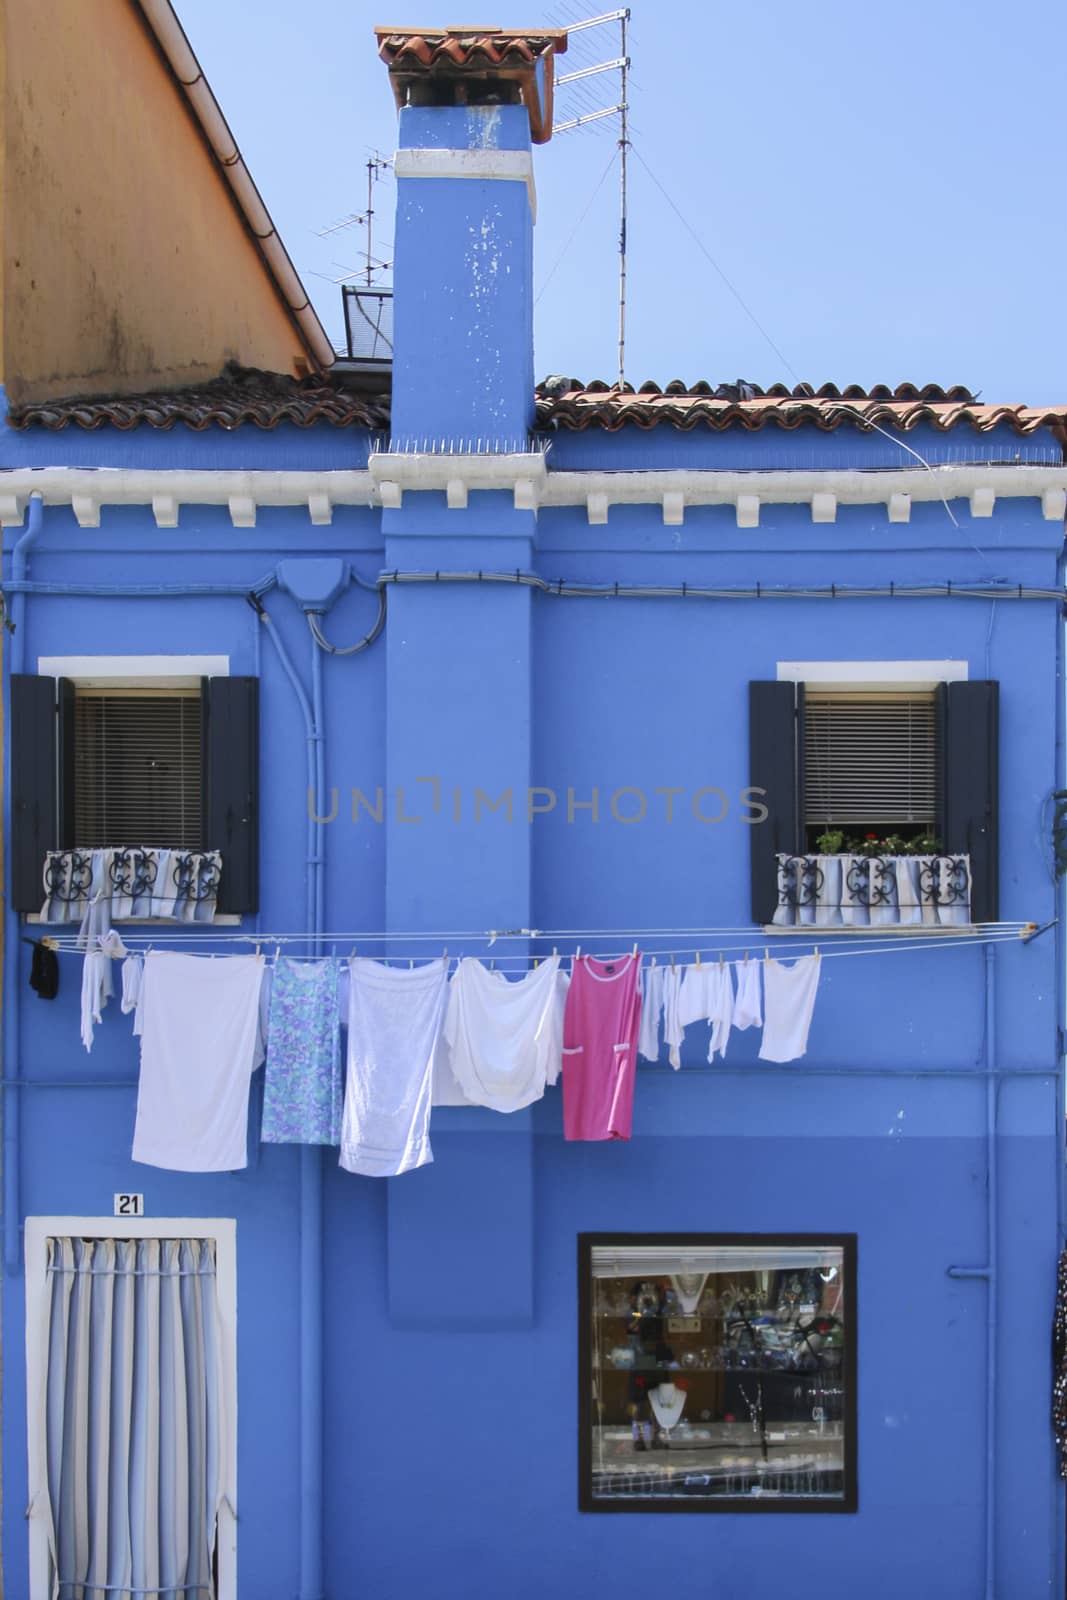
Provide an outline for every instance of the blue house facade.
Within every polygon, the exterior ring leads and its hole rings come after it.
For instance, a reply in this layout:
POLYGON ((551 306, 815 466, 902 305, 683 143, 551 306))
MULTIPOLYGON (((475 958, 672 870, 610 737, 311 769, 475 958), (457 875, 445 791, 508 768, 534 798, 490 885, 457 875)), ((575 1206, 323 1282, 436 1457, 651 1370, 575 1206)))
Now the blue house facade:
MULTIPOLYGON (((210 1506, 207 1561, 176 1586, 229 1599, 588 1595, 607 1585, 705 1595, 1043 1596, 1062 1593, 1064 1508, 1050 1423, 1050 1327, 1063 1221, 1063 908, 1053 843, 1054 793, 1064 787, 1063 560, 1065 411, 977 404, 966 392, 619 388, 532 378, 534 144, 549 136, 555 35, 407 36, 379 32, 399 107, 394 352, 388 394, 345 366, 304 381, 233 371, 199 392, 24 406, 3 428, 7 885, 3 1050, 3 1577, 8 1595, 68 1594, 101 1545, 160 1541, 163 1554, 113 1580, 114 1593, 160 1592, 195 1498, 210 1506), (431 1164, 385 1179, 342 1171, 330 1146, 261 1143, 263 1070, 251 1076, 247 1165, 210 1173, 132 1161, 140 1046, 115 992, 85 1053, 78 873, 119 845, 180 849, 194 864, 168 907, 116 883, 107 905, 126 950, 283 960, 481 961, 512 980, 557 956, 669 972, 759 966, 765 1007, 802 1032, 802 999, 781 997, 798 970, 818 980, 809 1032, 792 1053, 737 1025, 713 1062, 703 1021, 637 1066, 631 1139, 566 1139, 560 1088, 507 1115, 469 1104, 433 1108, 431 1164), (101 1322, 73 1284, 126 1250, 131 1278, 189 1283, 210 1269, 219 1299, 197 1326, 205 1408, 220 1441, 199 1480, 166 1458, 174 1408, 142 1375, 157 1346, 132 1340, 127 1357, 142 1422, 120 1410, 119 1310, 101 1322), (175 719, 142 795, 105 733, 163 699, 175 719), (58 943, 59 995, 47 1002, 27 986, 50 934, 58 943), (131 840, 117 830, 165 803, 171 834, 131 840)), ((154 1314, 162 1372, 169 1327, 193 1348, 184 1287, 154 1314)))

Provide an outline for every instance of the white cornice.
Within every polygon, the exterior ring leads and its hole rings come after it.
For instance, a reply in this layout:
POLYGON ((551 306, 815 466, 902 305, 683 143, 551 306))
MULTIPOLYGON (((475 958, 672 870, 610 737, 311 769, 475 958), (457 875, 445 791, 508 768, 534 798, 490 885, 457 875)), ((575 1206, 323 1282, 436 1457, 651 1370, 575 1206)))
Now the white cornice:
POLYGON ((396 150, 393 164, 394 176, 399 180, 410 178, 439 178, 521 182, 526 185, 532 216, 536 222, 536 194, 531 151, 472 148, 455 149, 406 147, 396 150))
POLYGON ((807 504, 813 522, 834 522, 840 506, 884 506, 888 522, 908 522, 913 504, 967 499, 972 518, 992 517, 998 499, 1039 498, 1045 520, 1063 522, 1067 508, 1067 466, 956 464, 894 470, 721 471, 701 469, 618 472, 551 471, 542 452, 489 454, 375 453, 366 470, 233 471, 47 467, 0 470, 0 525, 21 526, 28 496, 37 493, 48 506, 71 505, 80 527, 96 528, 103 505, 150 506, 158 527, 175 527, 182 505, 227 506, 234 526, 254 527, 257 507, 304 506, 313 525, 330 524, 334 506, 398 508, 405 493, 444 492, 449 509, 465 508, 470 493, 488 490, 510 492, 517 510, 583 506, 589 523, 604 524, 613 505, 658 506, 665 525, 682 525, 688 507, 733 506, 738 527, 758 527, 762 506, 807 504))

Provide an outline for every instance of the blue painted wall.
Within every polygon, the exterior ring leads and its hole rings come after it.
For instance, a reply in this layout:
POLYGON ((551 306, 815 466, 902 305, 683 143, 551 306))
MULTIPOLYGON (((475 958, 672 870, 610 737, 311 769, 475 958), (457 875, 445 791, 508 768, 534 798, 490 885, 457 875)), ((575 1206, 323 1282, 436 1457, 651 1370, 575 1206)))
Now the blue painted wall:
MULTIPOLYGON (((681 1073, 641 1067, 630 1145, 565 1145, 557 1092, 522 1116, 444 1110, 434 1115, 435 1166, 392 1182, 354 1178, 325 1163, 326 1593, 331 1597, 582 1596, 622 1587, 687 1596, 927 1595, 970 1600, 982 1592, 985 1546, 986 1286, 946 1272, 987 1258, 986 1048, 996 1068, 999 1165, 996 1448, 997 1593, 1018 1600, 1059 1592, 1063 1513, 1049 1430, 1049 1330, 1060 1224, 1062 1132, 1057 947, 1051 937, 994 952, 996 1036, 987 1042, 985 953, 967 948, 826 962, 807 1059, 783 1070, 758 1063, 751 1034, 733 1036, 727 1064, 709 1068, 694 1029, 681 1073), (576 1511, 576 1233, 598 1230, 855 1231, 859 1250, 859 1511, 853 1516, 597 1517, 576 1511)), ((1056 914, 1047 798, 1062 782, 1055 746, 1061 622, 1054 602, 570 600, 516 590, 441 585, 392 590, 385 634, 363 655, 325 660, 327 784, 340 790, 338 818, 326 827, 326 946, 348 955, 348 931, 749 926, 747 830, 735 806, 714 826, 694 817, 689 797, 711 784, 736 797, 748 781, 746 686, 786 659, 957 658, 1002 684, 1001 884, 1003 916, 1045 922, 1056 914), (522 809, 473 818, 474 791, 551 786, 561 803, 528 826, 522 809), (671 824, 657 799, 640 825, 614 821, 608 800, 622 786, 685 791, 671 824), (387 789, 386 819, 351 821, 350 790, 387 789), (566 790, 586 802, 597 787, 602 815, 566 817, 566 790)), ((178 530, 157 530, 147 511, 102 509, 100 529, 80 529, 68 509, 48 509, 30 576, 49 582, 256 584, 285 557, 341 556, 368 579, 382 569, 536 568, 548 577, 614 583, 1057 583, 1062 530, 1032 501, 1000 502, 992 520, 923 505, 901 526, 876 508, 842 508, 836 524, 813 526, 805 508, 765 508, 759 530, 737 530, 732 512, 698 508, 668 529, 656 509, 613 509, 606 527, 590 527, 580 511, 516 514, 507 498, 472 493, 467 511, 448 511, 440 494, 407 495, 399 512, 338 509, 325 529, 297 510, 260 511, 256 529, 234 530, 224 512, 183 508, 178 530)), ((206 1177, 164 1173, 129 1162, 137 1056, 127 1023, 112 1006, 88 1061, 78 1041, 78 963, 64 956, 60 999, 44 1006, 27 990, 28 947, 11 948, 21 1000, 17 1056, 6 1075, 111 1084, 23 1091, 21 1214, 107 1214, 114 1191, 143 1190, 148 1216, 235 1216, 238 1256, 240 1579, 245 1600, 288 1600, 299 1591, 299 1153, 266 1147, 246 1173, 206 1177)), ((262 679, 262 932, 300 928, 304 903, 304 730, 293 694, 256 616, 243 600, 66 598, 30 597, 23 640, 27 671, 45 654, 212 652, 262 679)), ((4 464, 360 466, 370 441, 353 430, 276 433, 0 435, 4 464)), ((559 436, 557 466, 887 464, 894 447, 858 434, 673 435, 559 436)), ((4 1592, 26 1594, 23 1283, 16 1273, 3 1281, 4 1592)), ((410 341, 396 371, 407 433, 438 431, 444 371, 410 341)), ((266 606, 310 688, 312 642, 294 600, 272 592, 266 606)), ((349 588, 324 622, 331 640, 348 644, 372 625, 374 596, 349 588)), ((937 459, 962 459, 972 437, 908 437, 937 459)), ((408 293, 427 305, 436 292, 430 261, 408 293)), ((1014 436, 981 440, 982 452, 1017 449, 1014 436)), ((529 352, 502 341, 509 374, 529 352)))

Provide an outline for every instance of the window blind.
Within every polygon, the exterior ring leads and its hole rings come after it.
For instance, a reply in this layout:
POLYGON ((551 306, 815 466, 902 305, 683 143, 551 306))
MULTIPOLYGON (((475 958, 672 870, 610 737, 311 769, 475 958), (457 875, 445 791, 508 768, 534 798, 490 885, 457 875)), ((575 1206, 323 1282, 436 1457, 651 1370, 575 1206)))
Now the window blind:
POLYGON ((807 824, 921 824, 936 828, 939 811, 938 731, 934 691, 888 692, 819 692, 808 687, 804 701, 803 748, 804 819, 807 824))
POLYGON ((197 847, 201 844, 202 819, 201 701, 198 690, 168 691, 125 689, 119 692, 76 689, 74 709, 74 790, 75 842, 80 849, 122 844, 197 847))

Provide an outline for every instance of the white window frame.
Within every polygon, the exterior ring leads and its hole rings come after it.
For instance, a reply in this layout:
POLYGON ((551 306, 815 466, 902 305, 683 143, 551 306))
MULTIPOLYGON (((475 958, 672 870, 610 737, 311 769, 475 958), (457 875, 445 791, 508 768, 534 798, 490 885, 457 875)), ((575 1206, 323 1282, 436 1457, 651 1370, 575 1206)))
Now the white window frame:
POLYGON ((108 1216, 29 1216, 25 1221, 26 1346, 29 1564, 30 1600, 51 1600, 45 1419, 47 1392, 47 1337, 49 1298, 46 1243, 49 1237, 210 1239, 215 1243, 222 1380, 219 1492, 217 1600, 237 1600, 237 1358, 236 1335, 236 1220, 232 1218, 131 1218, 108 1216))
POLYGON ((969 680, 969 666, 966 660, 850 660, 828 661, 781 661, 777 663, 777 681, 809 683, 824 689, 858 690, 933 689, 943 682, 969 680))
MULTIPOLYGON (((68 679, 78 688, 100 688, 116 690, 124 688, 147 688, 174 689, 199 688, 202 677, 228 677, 230 673, 230 656, 199 654, 195 655, 63 656, 38 656, 37 675, 68 679)), ((240 925, 241 914, 216 912, 213 925, 240 925)), ((24 920, 30 924, 40 924, 40 913, 27 913, 24 920)), ((139 918, 130 920, 140 922, 164 922, 168 919, 139 918)))

